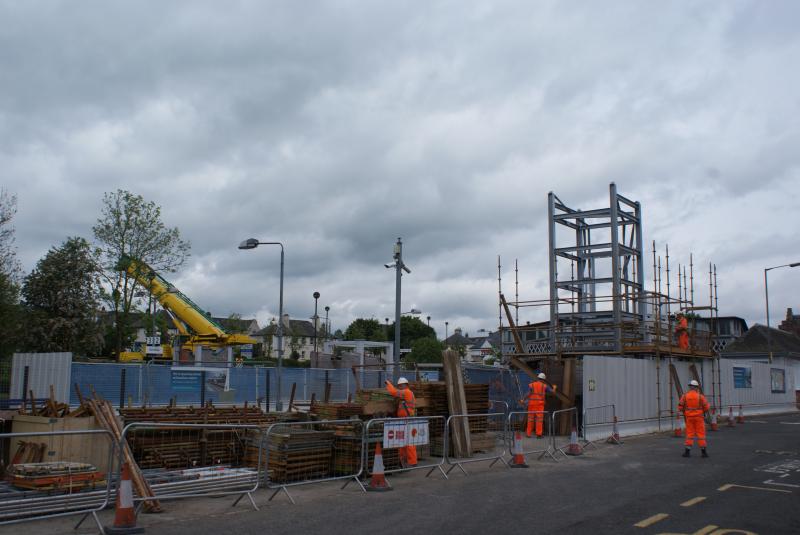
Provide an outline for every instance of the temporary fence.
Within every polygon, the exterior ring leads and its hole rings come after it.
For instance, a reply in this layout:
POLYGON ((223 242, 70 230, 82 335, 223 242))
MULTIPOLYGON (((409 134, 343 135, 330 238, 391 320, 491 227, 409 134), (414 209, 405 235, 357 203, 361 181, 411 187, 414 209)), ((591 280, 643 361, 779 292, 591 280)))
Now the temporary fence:
POLYGON ((550 457, 553 461, 558 461, 554 454, 553 445, 553 434, 551 414, 550 411, 512 411, 508 413, 507 422, 507 433, 510 443, 515 433, 525 434, 526 438, 523 442, 522 447, 522 452, 524 456, 539 454, 537 458, 539 460, 545 457, 550 457), (529 419, 534 428, 538 422, 541 422, 543 432, 541 439, 532 439, 527 436, 527 430, 529 419))
POLYGON ((608 437, 613 436, 615 423, 617 419, 615 404, 607 404, 591 407, 584 407, 581 420, 580 434, 584 447, 590 446, 596 448, 594 441, 599 438, 589 439, 591 431, 608 431, 608 437))
POLYGON ((237 496, 234 506, 246 495, 254 509, 259 510, 252 495, 259 486, 263 465, 264 429, 254 424, 209 424, 134 422, 125 426, 121 435, 120 444, 127 442, 138 465, 142 470, 153 492, 153 497, 138 496, 134 500, 141 502, 153 498, 158 500, 201 497, 237 496))
POLYGON ((0 434, 0 459, 4 458, 2 446, 8 440, 11 456, 5 471, 5 481, 0 486, 0 524, 8 524, 48 518, 82 514, 93 518, 102 532, 102 527, 96 513, 110 504, 114 466, 114 442, 112 434, 105 430, 66 430, 47 432, 21 432, 0 434), (107 444, 99 443, 96 439, 101 436, 107 439, 107 444))
POLYGON ((268 479, 267 486, 274 491, 269 499, 270 501, 282 490, 294 505, 295 501, 289 492, 287 487, 316 483, 345 480, 342 490, 353 480, 364 492, 364 487, 359 478, 364 471, 364 422, 357 419, 275 423, 267 429, 265 439, 268 444, 266 458, 268 479))
POLYGON ((493 413, 500 412, 507 416, 510 410, 510 406, 506 401, 500 400, 496 400, 490 399, 489 402, 489 408, 488 406, 489 411, 493 413))
POLYGON ((378 418, 369 420, 364 429, 364 462, 365 472, 370 472, 373 462, 376 445, 381 442, 383 453, 384 473, 388 474, 409 470, 428 470, 427 477, 437 470, 447 479, 447 476, 442 467, 446 459, 449 445, 446 418, 442 416, 427 416, 425 417, 391 418, 378 418), (404 448, 415 448, 418 461, 415 467, 403 461, 407 454, 404 448))
POLYGON ((565 451, 569 443, 571 429, 577 429, 578 424, 577 411, 576 406, 571 408, 553 411, 551 414, 551 435, 553 454, 559 452, 566 457, 567 455, 565 451), (567 420, 566 430, 567 428, 566 442, 564 442, 564 435, 557 434, 556 430, 559 429, 558 424, 565 419, 567 420))
POLYGON ((463 466, 465 464, 479 462, 491 461, 490 468, 499 461, 508 468, 508 464, 504 457, 509 453, 509 443, 506 428, 506 413, 496 412, 498 413, 450 415, 447 420, 447 426, 448 434, 451 438, 446 456, 446 462, 451 465, 445 474, 449 474, 457 466, 466 476, 467 473, 463 466), (454 447, 455 441, 451 439, 455 433, 462 433, 468 443, 463 446, 469 450, 467 457, 458 455, 454 447))

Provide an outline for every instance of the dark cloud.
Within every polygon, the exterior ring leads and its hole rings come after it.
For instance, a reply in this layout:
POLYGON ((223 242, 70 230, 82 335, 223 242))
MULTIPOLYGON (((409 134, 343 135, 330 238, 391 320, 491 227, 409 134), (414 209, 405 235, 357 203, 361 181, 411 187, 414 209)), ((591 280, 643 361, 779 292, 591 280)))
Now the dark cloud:
MULTIPOLYGON (((309 5, 239 1, 220 6, 217 2, 173 2, 161 5, 57 2, 0 4, 0 164, 3 185, 19 196, 17 231, 21 259, 28 270, 47 249, 70 235, 90 235, 104 191, 126 188, 161 204, 165 223, 179 227, 193 245, 192 262, 171 279, 214 314, 257 313, 262 320, 277 313, 278 250, 239 251, 235 246, 244 238, 277 239, 286 244, 286 309, 301 318, 313 314, 312 292, 319 289, 337 327, 357 316, 387 317, 393 315, 393 274, 384 268, 397 235, 403 237, 412 274, 404 278, 404 309, 421 308, 441 333, 445 319, 470 331, 497 326, 497 254, 503 257, 503 290, 513 295, 513 260, 519 258, 521 298, 545 297, 547 280, 546 195, 551 190, 573 207, 590 208, 607 203, 607 184, 615 180, 624 195, 643 202, 646 242, 670 243, 676 261, 717 262, 721 275, 720 301, 726 312, 763 322, 759 276, 764 266, 783 263, 797 247, 796 210, 800 180, 798 109, 800 49, 792 24, 798 11, 794 3, 672 4, 658 7, 628 3, 576 6, 550 2, 499 2, 473 6, 451 0, 418 5, 322 2, 309 5)), ((794 272, 775 274, 775 307, 798 306, 794 272)), ((525 310, 526 318, 541 319, 542 311, 525 310)))

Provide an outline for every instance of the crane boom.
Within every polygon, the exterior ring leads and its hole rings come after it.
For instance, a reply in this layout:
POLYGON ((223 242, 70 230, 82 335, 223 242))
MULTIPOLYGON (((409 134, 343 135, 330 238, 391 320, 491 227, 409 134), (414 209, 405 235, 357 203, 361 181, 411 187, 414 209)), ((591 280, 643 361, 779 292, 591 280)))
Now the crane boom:
POLYGON ((243 334, 230 334, 206 312, 144 262, 136 260, 124 255, 119 261, 118 270, 126 272, 144 286, 161 305, 166 310, 185 327, 182 329, 175 323, 181 333, 190 333, 190 345, 198 344, 210 346, 221 346, 258 343, 252 338, 243 334))

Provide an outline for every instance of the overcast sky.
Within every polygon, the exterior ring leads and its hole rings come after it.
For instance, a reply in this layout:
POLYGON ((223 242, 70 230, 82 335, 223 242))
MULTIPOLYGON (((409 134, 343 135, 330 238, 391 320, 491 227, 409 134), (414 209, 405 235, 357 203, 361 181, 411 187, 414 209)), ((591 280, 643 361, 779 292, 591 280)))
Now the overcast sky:
MULTIPOLYGON (((41 2, 0 0, 0 184, 19 198, 16 226, 19 257, 26 272, 52 246, 75 234, 90 239, 104 192, 124 188, 162 205, 165 224, 178 227, 192 245, 192 257, 183 270, 167 277, 213 315, 256 315, 262 324, 277 313, 279 249, 237 250, 245 237, 282 241, 286 246, 285 310, 298 319, 313 316, 313 291, 321 292, 319 307, 329 306, 333 328, 345 328, 354 317, 394 318, 394 273, 384 268, 400 235, 411 274, 403 278, 403 311, 418 307, 442 336, 445 320, 470 332, 497 327, 497 254, 503 258, 503 290, 514 296, 513 260, 519 259, 520 299, 547 297, 547 191, 553 191, 575 209, 608 206, 608 183, 614 180, 622 194, 643 204, 645 242, 669 243, 673 262, 717 263, 721 315, 743 315, 749 323, 765 321, 763 267, 800 261, 800 4, 794 1, 656 2, 271 1, 207 2, 41 2)), ((782 318, 788 306, 800 309, 799 267, 770 273, 770 300, 773 321, 782 318)), ((544 319, 542 312, 521 314, 522 321, 544 319)))

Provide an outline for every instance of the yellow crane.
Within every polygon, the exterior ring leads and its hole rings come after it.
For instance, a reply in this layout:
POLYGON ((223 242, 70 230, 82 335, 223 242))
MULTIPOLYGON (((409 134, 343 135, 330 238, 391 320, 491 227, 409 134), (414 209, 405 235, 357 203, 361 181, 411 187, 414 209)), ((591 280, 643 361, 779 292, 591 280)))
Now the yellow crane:
MULTIPOLYGON (((222 348, 245 344, 256 344, 256 340, 245 334, 230 334, 207 313, 144 262, 123 255, 118 264, 118 269, 126 272, 146 288, 170 316, 180 335, 189 339, 181 347, 194 353, 197 347, 222 348)), ((137 352, 126 352, 119 359, 124 360, 144 360, 144 354, 137 352)))

